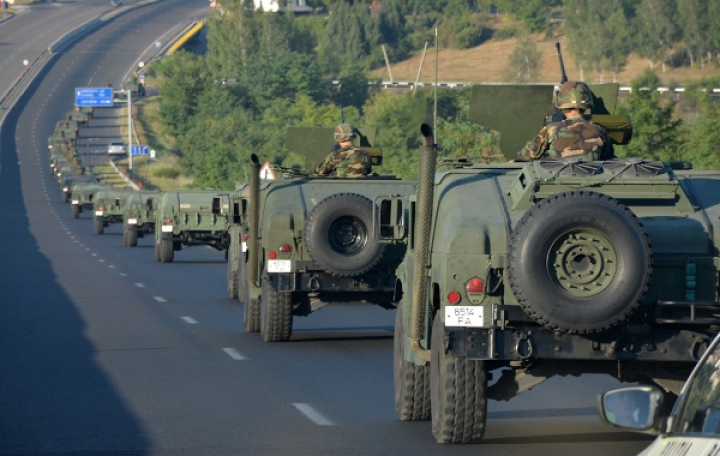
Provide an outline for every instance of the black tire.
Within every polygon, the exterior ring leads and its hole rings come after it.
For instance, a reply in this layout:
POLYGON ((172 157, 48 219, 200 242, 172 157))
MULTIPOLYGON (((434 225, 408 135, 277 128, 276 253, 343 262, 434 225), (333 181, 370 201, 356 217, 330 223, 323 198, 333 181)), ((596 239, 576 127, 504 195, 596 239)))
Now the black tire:
POLYGON ((94 218, 94 233, 97 234, 102 235, 104 232, 104 223, 102 219, 100 218, 94 218))
POLYGON ((155 247, 155 260, 156 262, 160 262, 160 243, 161 241, 156 238, 155 247))
POLYGON ((160 262, 164 263, 168 263, 173 262, 174 258, 173 240, 166 238, 161 238, 160 243, 159 250, 159 254, 160 262))
POLYGON ((80 214, 79 207, 77 204, 73 204, 71 207, 71 214, 73 219, 78 219, 80 214))
POLYGON ((138 244, 138 233, 137 229, 133 227, 129 227, 126 231, 126 246, 131 247, 136 247, 138 244))
POLYGON ((443 323, 437 315, 432 328, 430 375, 431 391, 432 431, 438 443, 465 444, 479 442, 484 435, 487 411, 487 401, 486 394, 487 386, 484 362, 456 357, 445 350, 443 323))
POLYGON ((374 240, 372 234, 373 201, 363 196, 351 193, 340 193, 324 199, 318 203, 308 216, 306 224, 305 239, 308 253, 317 265, 330 274, 341 277, 350 277, 359 275, 369 270, 379 262, 385 252, 385 245, 374 240))
POLYGON ((236 272, 236 278, 238 286, 238 300, 243 304, 247 303, 247 289, 248 287, 246 281, 247 280, 245 272, 245 255, 241 251, 239 261, 238 268, 236 272))
POLYGON ((431 419, 430 380, 430 367, 417 365, 404 359, 404 344, 406 340, 403 320, 404 306, 402 300, 397 306, 394 339, 394 377, 395 407, 400 420, 409 421, 425 421, 431 419))
POLYGON ((70 195, 69 192, 62 191, 62 201, 63 203, 67 203, 69 199, 70 195))
POLYGON ((263 340, 267 342, 283 342, 290 339, 292 332, 292 324, 293 320, 292 309, 292 293, 285 291, 278 291, 270 287, 267 280, 263 280, 262 291, 260 302, 260 330, 263 340))
POLYGON ((587 333, 604 330, 624 320, 639 304, 648 289, 652 274, 652 252, 647 234, 635 215, 625 206, 616 200, 600 193, 584 191, 565 191, 540 201, 523 216, 511 236, 508 250, 509 262, 508 273, 510 286, 519 304, 532 319, 547 327, 572 333, 587 333))
POLYGON ((227 257, 228 257, 228 250, 226 250, 227 271, 228 287, 228 292, 229 298, 234 299, 238 299, 238 275, 237 271, 233 270, 233 262, 236 261, 239 263, 240 259, 238 258, 233 258, 234 261, 229 261, 227 257))

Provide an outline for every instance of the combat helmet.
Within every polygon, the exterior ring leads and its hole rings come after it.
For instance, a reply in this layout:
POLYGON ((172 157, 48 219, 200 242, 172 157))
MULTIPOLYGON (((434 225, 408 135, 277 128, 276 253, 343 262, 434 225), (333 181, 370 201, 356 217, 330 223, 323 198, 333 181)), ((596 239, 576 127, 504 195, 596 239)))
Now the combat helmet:
POLYGON ((560 109, 573 109, 575 108, 584 110, 593 108, 593 97, 588 86, 584 82, 570 81, 566 81, 561 87, 557 95, 556 102, 556 107, 560 109))
POLYGON ((352 140, 356 135, 354 127, 350 124, 344 123, 340 123, 342 124, 337 125, 334 132, 334 137, 337 142, 346 141, 352 140))

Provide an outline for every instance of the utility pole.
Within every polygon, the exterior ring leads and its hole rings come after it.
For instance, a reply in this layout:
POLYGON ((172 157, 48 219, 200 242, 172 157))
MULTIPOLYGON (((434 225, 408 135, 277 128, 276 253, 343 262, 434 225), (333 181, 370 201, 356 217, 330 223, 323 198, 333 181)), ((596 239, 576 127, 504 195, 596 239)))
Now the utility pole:
POLYGON ((128 137, 127 150, 129 161, 129 168, 132 172, 133 167, 132 144, 132 99, 132 91, 129 89, 126 90, 127 95, 128 111, 128 137))

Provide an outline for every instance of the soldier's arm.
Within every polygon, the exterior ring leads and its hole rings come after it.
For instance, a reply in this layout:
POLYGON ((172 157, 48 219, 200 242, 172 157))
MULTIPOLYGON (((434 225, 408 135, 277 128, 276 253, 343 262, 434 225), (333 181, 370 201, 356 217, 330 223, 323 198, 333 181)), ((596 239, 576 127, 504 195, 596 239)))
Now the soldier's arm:
POLYGON ((326 157, 323 161, 315 170, 312 175, 317 176, 329 175, 331 173, 335 170, 335 152, 326 157))
POLYGON ((521 162, 535 160, 541 157, 547 149, 548 143, 548 134, 547 127, 543 127, 539 133, 535 138, 527 143, 517 154, 515 161, 521 162))

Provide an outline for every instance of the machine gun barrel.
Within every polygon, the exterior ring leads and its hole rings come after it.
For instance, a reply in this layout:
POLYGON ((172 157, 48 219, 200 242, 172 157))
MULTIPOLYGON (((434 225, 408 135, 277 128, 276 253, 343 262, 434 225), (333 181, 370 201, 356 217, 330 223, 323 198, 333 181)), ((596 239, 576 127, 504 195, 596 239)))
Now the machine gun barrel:
POLYGON ((563 84, 568 81, 567 75, 565 69, 564 63, 561 51, 561 46, 559 42, 556 42, 555 45, 557 52, 561 74, 561 84, 563 84))

